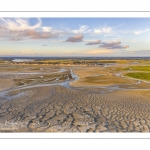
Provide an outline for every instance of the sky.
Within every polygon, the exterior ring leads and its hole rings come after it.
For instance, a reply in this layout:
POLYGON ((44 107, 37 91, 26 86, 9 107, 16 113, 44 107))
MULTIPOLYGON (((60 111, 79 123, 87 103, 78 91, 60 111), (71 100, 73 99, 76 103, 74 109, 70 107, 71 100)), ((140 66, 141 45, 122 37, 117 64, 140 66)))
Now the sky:
POLYGON ((92 57, 90 56, 103 57, 128 57, 126 56, 135 57, 150 56, 150 18, 0 18, 0 57, 8 56, 35 57, 67 56, 85 56, 92 57))

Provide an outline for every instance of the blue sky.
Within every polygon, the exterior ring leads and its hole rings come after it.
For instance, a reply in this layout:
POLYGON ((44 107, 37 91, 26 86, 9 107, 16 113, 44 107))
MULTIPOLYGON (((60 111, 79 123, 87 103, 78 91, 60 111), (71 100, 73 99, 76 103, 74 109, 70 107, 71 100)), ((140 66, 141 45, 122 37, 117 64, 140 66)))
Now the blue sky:
POLYGON ((0 18, 0 56, 63 56, 123 56, 150 56, 150 18, 0 18))

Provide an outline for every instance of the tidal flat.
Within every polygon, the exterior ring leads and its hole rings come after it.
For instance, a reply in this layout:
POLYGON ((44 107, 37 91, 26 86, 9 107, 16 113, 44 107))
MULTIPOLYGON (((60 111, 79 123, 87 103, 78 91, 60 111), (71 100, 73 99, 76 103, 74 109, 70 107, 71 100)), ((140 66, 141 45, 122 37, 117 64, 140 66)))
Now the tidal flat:
POLYGON ((108 60, 92 59, 88 60, 83 58, 75 60, 73 59, 59 60, 55 59, 55 60, 48 59, 44 60, 35 59, 31 61, 16 61, 5 59, 1 59, 0 68, 0 132, 150 132, 150 82, 149 78, 150 64, 150 60, 140 59, 118 59, 108 60))

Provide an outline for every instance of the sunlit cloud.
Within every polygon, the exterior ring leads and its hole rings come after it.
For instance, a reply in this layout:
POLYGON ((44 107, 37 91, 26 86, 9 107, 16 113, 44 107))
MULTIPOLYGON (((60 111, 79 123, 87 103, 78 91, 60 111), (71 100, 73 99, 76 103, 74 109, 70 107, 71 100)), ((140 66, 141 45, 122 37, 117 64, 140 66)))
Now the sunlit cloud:
POLYGON ((68 37, 66 41, 67 42, 74 42, 72 43, 78 42, 82 42, 84 37, 83 35, 76 35, 72 37, 68 37))
POLYGON ((52 31, 52 27, 42 27, 43 31, 46 32, 51 32, 52 31))
POLYGON ((31 39, 43 39, 56 38, 58 35, 50 33, 51 32, 45 32, 33 30, 27 30, 25 31, 21 32, 20 31, 19 36, 23 37, 27 37, 31 39))
POLYGON ((6 39, 4 40, 14 41, 18 41, 30 39, 47 39, 54 38, 58 37, 59 33, 59 31, 51 29, 53 28, 51 27, 42 27, 42 23, 41 19, 36 19, 39 21, 34 25, 30 25, 29 20, 27 19, 3 19, 3 17, 0 21, 0 32, 1 38, 6 39))
POLYGON ((85 53, 89 54, 99 54, 112 53, 112 51, 110 50, 105 49, 103 50, 92 50, 85 53))
POLYGON ((125 49, 130 47, 127 45, 123 46, 123 44, 122 46, 120 41, 115 41, 117 42, 102 42, 102 44, 98 47, 102 48, 113 49, 125 49))

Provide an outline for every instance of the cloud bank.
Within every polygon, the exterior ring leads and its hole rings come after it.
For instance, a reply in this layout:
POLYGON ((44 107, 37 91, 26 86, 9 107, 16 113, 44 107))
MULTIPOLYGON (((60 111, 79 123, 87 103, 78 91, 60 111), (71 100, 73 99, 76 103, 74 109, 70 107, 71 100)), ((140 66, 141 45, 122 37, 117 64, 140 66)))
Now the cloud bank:
POLYGON ((53 30, 52 27, 42 27, 42 21, 40 19, 36 19, 39 21, 36 24, 32 25, 31 26, 28 19, 2 19, 4 18, 0 19, 0 34, 2 39, 3 37, 3 40, 16 41, 18 41, 30 39, 47 39, 54 38, 58 37, 59 33, 57 30, 53 30))

